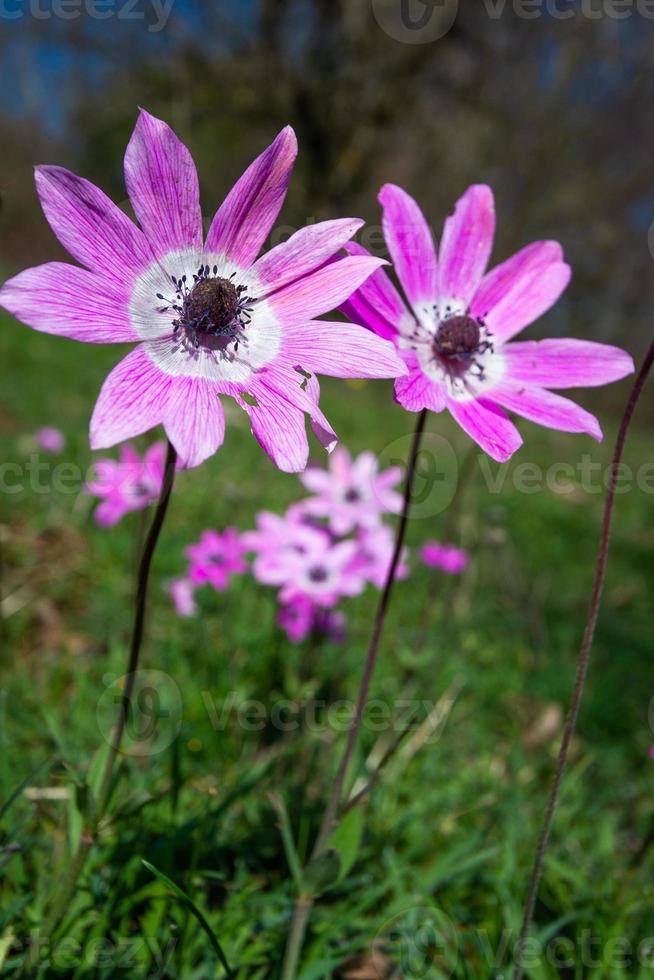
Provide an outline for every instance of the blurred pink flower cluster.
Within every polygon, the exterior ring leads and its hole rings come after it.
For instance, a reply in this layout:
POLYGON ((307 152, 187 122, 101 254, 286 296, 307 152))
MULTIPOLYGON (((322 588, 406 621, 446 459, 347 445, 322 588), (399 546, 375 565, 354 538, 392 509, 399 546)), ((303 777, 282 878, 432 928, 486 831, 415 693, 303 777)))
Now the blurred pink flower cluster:
POLYGON ((96 459, 94 466, 94 478, 87 483, 85 488, 87 493, 100 498, 101 502, 95 510, 95 520, 101 527, 110 527, 116 525, 130 512, 146 508, 158 498, 163 478, 166 449, 164 441, 160 441, 150 446, 142 457, 132 444, 125 444, 120 447, 118 460, 111 458, 96 459))
MULTIPOLYGON (((398 466, 381 470, 378 457, 367 451, 354 458, 341 446, 329 458, 328 468, 310 467, 299 478, 309 495, 290 506, 283 515, 262 509, 256 516, 256 528, 242 533, 231 526, 221 532, 209 528, 184 551, 188 567, 167 588, 177 614, 185 618, 197 614, 196 591, 206 585, 218 592, 227 592, 231 577, 249 571, 248 555, 252 555, 251 572, 260 584, 278 589, 279 608, 278 623, 293 642, 300 642, 312 633, 324 635, 338 643, 345 635, 346 618, 338 606, 342 599, 359 595, 370 585, 382 590, 393 556, 394 534, 385 517, 400 513, 403 500, 397 489, 403 476, 398 466)), ((163 477, 165 444, 158 441, 141 456, 132 445, 121 446, 118 460, 106 458, 95 461, 95 477, 85 489, 102 500, 94 513, 99 526, 114 527, 127 513, 147 507, 158 498, 163 477)), ((466 550, 429 540, 419 550, 423 564, 454 576, 462 573, 470 560, 466 550)), ((395 575, 400 580, 409 576, 408 554, 405 548, 395 575)))
POLYGON ((188 562, 186 574, 172 582, 169 587, 169 592, 177 613, 184 617, 194 616, 197 611, 195 592, 200 587, 208 585, 218 592, 227 592, 231 575, 247 573, 248 566, 244 556, 246 550, 241 537, 236 529, 229 527, 221 533, 211 529, 205 530, 198 541, 188 546, 184 552, 188 562))
MULTIPOLYGON (((393 555, 393 532, 384 522, 385 515, 399 513, 403 501, 396 489, 402 478, 402 471, 395 467, 380 471, 377 457, 367 451, 353 459, 345 448, 339 447, 330 455, 328 469, 311 467, 299 477, 310 496, 291 506, 283 516, 266 511, 258 513, 256 529, 243 535, 244 545, 254 554, 253 574, 260 583, 278 588, 280 605, 279 624, 294 642, 299 642, 312 632, 324 633, 336 641, 343 637, 346 619, 336 609, 341 599, 361 594, 369 583, 381 589, 393 555)), ((397 572, 397 578, 405 578, 409 572, 404 553, 397 572)))

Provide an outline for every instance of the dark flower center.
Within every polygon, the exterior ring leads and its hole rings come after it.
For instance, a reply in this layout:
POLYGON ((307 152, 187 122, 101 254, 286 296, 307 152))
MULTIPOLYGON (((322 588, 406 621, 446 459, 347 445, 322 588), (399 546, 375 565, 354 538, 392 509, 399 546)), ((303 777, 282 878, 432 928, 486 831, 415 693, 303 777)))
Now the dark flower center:
POLYGON ((345 501, 348 503, 356 503, 361 500, 361 496, 358 490, 351 488, 346 492, 345 497, 345 501))
POLYGON ((233 283, 233 277, 229 279, 218 276, 218 267, 205 265, 192 275, 192 284, 185 274, 179 279, 171 275, 175 290, 175 298, 167 299, 161 294, 157 294, 158 299, 166 301, 168 305, 160 308, 159 312, 176 314, 173 324, 173 332, 176 337, 181 337, 185 343, 197 349, 201 346, 230 359, 238 352, 238 346, 241 340, 245 341, 245 330, 251 319, 250 309, 255 300, 247 295, 247 287, 233 283), (227 352, 234 341, 232 349, 227 352))
POLYGON ((325 582, 328 578, 328 573, 326 569, 322 566, 313 566, 309 571, 308 576, 311 581, 316 583, 320 583, 325 582))
POLYGON ((231 281, 220 277, 202 279, 195 284, 187 297, 185 305, 185 313, 190 320, 203 323, 205 332, 209 334, 223 334, 231 325, 239 312, 240 304, 239 295, 235 286, 231 281))
POLYGON ((450 317, 440 324, 436 335, 435 344, 438 353, 447 358, 466 358, 479 350, 481 335, 480 325, 476 319, 464 314, 450 317))

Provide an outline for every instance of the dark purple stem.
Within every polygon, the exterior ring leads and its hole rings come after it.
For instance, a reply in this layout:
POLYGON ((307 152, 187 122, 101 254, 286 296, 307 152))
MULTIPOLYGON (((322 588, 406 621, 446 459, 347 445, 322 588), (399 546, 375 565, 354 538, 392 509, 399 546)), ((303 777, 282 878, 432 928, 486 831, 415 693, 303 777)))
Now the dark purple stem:
POLYGON ((650 347, 632 388, 622 419, 611 466, 610 476, 601 529, 594 581, 588 615, 577 666, 571 701, 566 719, 554 775, 532 870, 521 930, 516 949, 514 980, 522 980, 524 973, 524 956, 525 946, 533 915, 542 873, 544 857, 549 841, 557 801, 568 757, 570 744, 575 731, 587 673, 589 657, 596 627, 606 572, 617 480, 625 443, 634 412, 654 361, 654 340, 650 347))
MULTIPOLYGON (((378 605, 371 639, 359 689, 354 717, 349 730, 346 746, 341 760, 311 857, 313 861, 322 851, 337 821, 345 781, 350 762, 358 740, 369 691, 378 656, 379 646, 404 544, 411 505, 417 460, 424 431, 427 413, 423 410, 418 416, 408 463, 401 516, 397 531, 393 555, 378 605)), ((298 896, 289 932, 282 972, 282 980, 295 980, 304 937, 314 900, 314 896, 307 894, 298 896)))

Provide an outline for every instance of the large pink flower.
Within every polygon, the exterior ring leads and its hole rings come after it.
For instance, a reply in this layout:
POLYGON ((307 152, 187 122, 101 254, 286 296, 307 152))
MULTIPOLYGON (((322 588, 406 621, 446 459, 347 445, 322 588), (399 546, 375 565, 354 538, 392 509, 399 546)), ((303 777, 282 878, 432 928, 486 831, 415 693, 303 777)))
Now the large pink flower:
POLYGON ((93 343, 138 342, 138 346, 109 373, 91 419, 91 446, 101 450, 162 424, 185 465, 195 466, 215 452, 223 441, 225 422, 219 395, 232 395, 248 414, 254 435, 282 470, 301 471, 307 463, 308 449, 304 418, 307 412, 322 443, 332 446, 335 435, 318 406, 317 372, 338 377, 396 377, 406 371, 391 345, 352 325, 315 320, 340 304, 382 263, 365 255, 330 261, 362 224, 353 218, 325 222, 300 230, 287 241, 257 259, 283 204, 297 150, 295 134, 287 127, 243 175, 218 210, 204 240, 197 173, 189 152, 165 123, 142 111, 125 156, 125 181, 140 229, 94 185, 59 167, 37 167, 36 183, 45 214, 59 240, 84 268, 57 262, 30 269, 9 280, 0 291, 0 304, 26 324, 44 332, 93 343))
MULTIPOLYGON (((463 429, 494 459, 505 462, 523 442, 504 409, 546 426, 565 431, 587 433, 599 440, 603 437, 598 421, 584 409, 548 389, 595 386, 622 378, 633 370, 632 357, 615 347, 567 338, 509 343, 512 338, 547 311, 557 301, 569 282, 570 271, 558 242, 537 241, 486 273, 496 227, 492 189, 483 185, 469 187, 445 223, 438 254, 427 222, 417 203, 399 187, 387 184, 380 193, 386 242, 409 305, 403 300, 383 270, 377 270, 342 307, 349 317, 395 343, 408 368, 409 376, 397 378, 395 389, 396 400, 410 411, 448 409, 463 429)), ((345 247, 352 257, 364 257, 369 253, 352 242, 345 247)))

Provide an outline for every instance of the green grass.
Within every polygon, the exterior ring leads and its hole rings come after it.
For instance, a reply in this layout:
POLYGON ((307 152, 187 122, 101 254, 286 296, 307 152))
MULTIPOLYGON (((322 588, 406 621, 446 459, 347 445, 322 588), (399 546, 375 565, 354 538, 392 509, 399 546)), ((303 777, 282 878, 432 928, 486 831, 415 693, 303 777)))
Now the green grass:
MULTIPOLYGON (((491 492, 483 475, 500 469, 472 458, 450 508, 410 521, 409 545, 444 536, 471 549, 473 564, 461 581, 444 580, 416 564, 411 579, 397 586, 372 695, 396 717, 394 729, 379 713, 369 719, 351 776, 358 784, 387 747, 411 701, 421 722, 439 700, 445 725, 423 744, 414 729, 393 754, 365 807, 362 836, 355 817, 343 837, 351 868, 323 896, 312 917, 300 980, 357 975, 345 965, 353 956, 388 964, 397 977, 506 978, 557 742, 557 707, 567 703, 590 589, 603 498, 570 481, 569 493, 519 491, 521 464, 577 463, 586 454, 606 465, 616 429, 597 391, 583 399, 608 424, 604 445, 522 424, 526 445, 508 469, 501 492, 491 492)), ((271 792, 285 804, 298 857, 307 859, 345 735, 337 701, 354 699, 376 597, 372 591, 348 604, 349 636, 345 645, 290 645, 276 627, 274 595, 245 576, 224 596, 202 595, 202 615, 188 622, 175 618, 164 584, 183 569, 183 548, 207 526, 249 528, 258 508, 280 509, 303 494, 297 479, 278 473, 250 435, 243 413, 231 406, 225 447, 206 466, 179 476, 155 566, 143 668, 154 671, 125 755, 107 819, 41 976, 204 978, 223 975, 217 943, 240 980, 278 977, 295 892, 271 792), (159 876, 168 876, 188 897, 183 901, 159 876)), ((0 799, 9 803, 0 813, 0 961, 6 976, 37 976, 39 930, 81 830, 89 767, 110 725, 129 632, 137 517, 108 532, 95 527, 89 498, 44 479, 45 489, 1 494, 4 611, 0 716, 0 799)), ((534 933, 546 951, 532 959, 530 979, 654 977, 652 855, 653 804, 648 706, 651 695, 651 494, 635 489, 619 496, 612 557, 585 701, 541 888, 534 933)), ((32 452, 28 437, 40 424, 58 425, 69 438, 65 459, 84 472, 92 462, 85 433, 95 394, 121 351, 77 345, 32 333, 2 319, 3 387, 0 402, 3 460, 24 467, 32 452)), ((393 404, 388 384, 324 383, 324 407, 350 450, 372 449, 386 460, 406 454, 413 420, 393 404)), ((448 439, 462 464, 471 449, 449 419, 431 416, 429 430, 448 439)), ((647 436, 635 432, 626 457, 634 471, 650 460, 647 436)))

